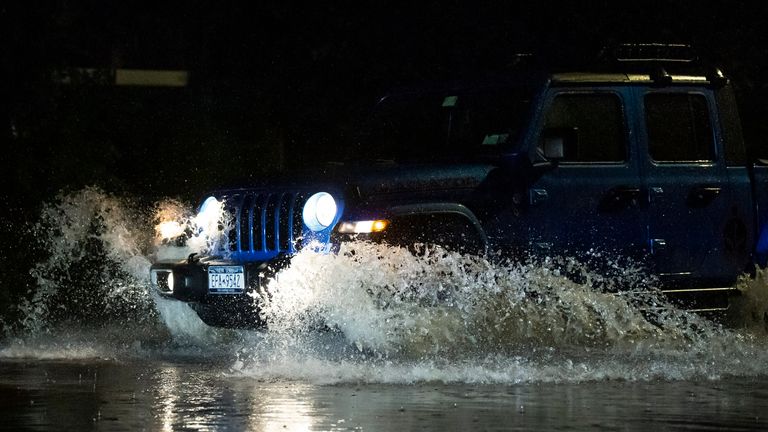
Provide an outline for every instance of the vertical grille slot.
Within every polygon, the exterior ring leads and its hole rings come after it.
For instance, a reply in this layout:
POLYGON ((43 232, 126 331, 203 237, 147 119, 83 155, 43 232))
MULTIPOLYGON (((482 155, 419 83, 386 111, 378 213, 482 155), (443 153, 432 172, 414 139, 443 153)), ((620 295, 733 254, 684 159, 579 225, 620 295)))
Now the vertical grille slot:
POLYGON ((288 251, 291 250, 292 236, 291 224, 293 217, 294 195, 289 193, 281 195, 278 223, 279 223, 278 234, 278 241, 280 250, 288 251))
POLYGON ((302 194, 294 192, 276 193, 259 193, 251 192, 227 197, 225 210, 230 219, 226 242, 229 250, 234 252, 255 253, 287 252, 292 253, 297 250, 297 240, 301 237, 303 229, 301 210, 306 197, 302 194))
POLYGON ((277 225, 276 221, 279 215, 279 208, 278 203, 279 195, 271 195, 268 199, 264 210, 264 222, 263 227, 265 234, 265 250, 273 250, 277 249, 279 245, 276 243, 277 235, 277 225))
POLYGON ((303 218, 302 214, 303 208, 306 198, 304 194, 298 193, 293 201, 294 205, 294 209, 291 213, 292 218, 291 225, 292 234, 291 235, 291 252, 296 252, 300 247, 300 240, 303 234, 303 218))
POLYGON ((231 251, 238 251, 239 237, 240 205, 243 199, 238 195, 234 195, 226 200, 227 203, 224 208, 224 210, 227 214, 227 224, 229 229, 226 233, 227 237, 227 249, 231 251))
POLYGON ((251 244, 251 231, 250 227, 251 213, 253 198, 250 194, 243 197, 238 214, 237 226, 238 228, 238 244, 237 242, 238 251, 249 251, 252 249, 251 244))
POLYGON ((266 206, 269 196, 265 194, 260 194, 255 201, 254 212, 254 217, 252 230, 254 238, 254 250, 259 251, 266 251, 266 239, 264 234, 264 230, 266 218, 266 206))

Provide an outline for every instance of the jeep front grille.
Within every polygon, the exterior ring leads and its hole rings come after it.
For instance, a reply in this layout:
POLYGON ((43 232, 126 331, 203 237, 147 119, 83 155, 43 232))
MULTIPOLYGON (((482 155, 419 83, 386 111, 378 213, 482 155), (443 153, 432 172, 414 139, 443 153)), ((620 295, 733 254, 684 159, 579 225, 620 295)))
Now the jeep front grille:
POLYGON ((295 253, 298 248, 297 241, 301 238, 303 225, 301 213, 305 198, 304 194, 292 192, 278 193, 266 193, 248 192, 242 194, 232 195, 226 198, 226 208, 232 219, 232 228, 229 232, 229 250, 234 252, 249 253, 295 253))

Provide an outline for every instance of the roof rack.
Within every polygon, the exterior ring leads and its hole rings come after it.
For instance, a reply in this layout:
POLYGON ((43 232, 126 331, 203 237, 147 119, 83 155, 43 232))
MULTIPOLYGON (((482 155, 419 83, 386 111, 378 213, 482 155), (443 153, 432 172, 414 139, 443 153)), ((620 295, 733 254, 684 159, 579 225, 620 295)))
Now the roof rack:
POLYGON ((690 45, 686 44, 642 43, 625 43, 611 47, 607 47, 602 51, 611 59, 621 63, 693 63, 699 59, 690 45))
POLYGON ((669 85, 672 81, 672 74, 676 73, 681 74, 697 73, 705 76, 711 85, 716 88, 722 88, 728 81, 719 68, 701 59, 691 45, 678 43, 623 43, 605 47, 600 54, 605 59, 634 70, 643 70, 647 72, 655 83, 662 86, 669 85))

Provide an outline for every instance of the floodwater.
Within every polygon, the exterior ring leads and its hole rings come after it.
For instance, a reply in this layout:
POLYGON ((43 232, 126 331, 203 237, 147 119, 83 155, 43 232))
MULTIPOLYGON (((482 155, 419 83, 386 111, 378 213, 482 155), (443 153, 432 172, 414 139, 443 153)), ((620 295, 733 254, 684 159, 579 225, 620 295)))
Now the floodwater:
POLYGON ((0 362, 0 414, 3 418, 2 427, 11 430, 226 430, 282 431, 331 430, 675 430, 765 430, 768 426, 768 380, 764 377, 745 377, 711 380, 600 381, 579 383, 480 384, 427 382, 409 384, 345 383, 321 385, 299 380, 258 380, 230 374, 227 364, 186 360, 111 361, 89 360, 27 360, 0 362))
MULTIPOLYGON (((157 214, 188 215, 179 202, 160 203, 148 217, 130 202, 93 188, 61 197, 47 207, 33 231, 47 255, 29 271, 36 287, 15 301, 19 322, 5 322, 0 344, 0 428, 34 430, 624 430, 767 430, 768 409, 768 285, 765 271, 739 282, 741 292, 722 325, 675 307, 654 291, 654 282, 633 263, 594 251, 588 263, 554 256, 521 264, 429 250, 417 256, 405 250, 362 243, 350 244, 333 256, 302 252, 268 285, 269 296, 255 296, 270 327, 263 331, 227 330, 207 328, 185 304, 158 298, 149 291, 147 269, 152 258, 189 252, 157 243, 152 230, 157 214), (611 271, 593 272, 592 264, 611 271)), ((203 248, 211 238, 195 239, 203 248)))

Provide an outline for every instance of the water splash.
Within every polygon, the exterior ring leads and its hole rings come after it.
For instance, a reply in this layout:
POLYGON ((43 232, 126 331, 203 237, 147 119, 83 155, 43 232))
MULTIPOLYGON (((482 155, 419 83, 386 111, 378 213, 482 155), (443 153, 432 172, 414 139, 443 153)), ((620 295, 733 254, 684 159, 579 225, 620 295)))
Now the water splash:
POLYGON ((227 232, 231 230, 235 221, 230 213, 225 210, 223 203, 214 199, 204 205, 205 210, 198 213, 193 212, 190 207, 176 200, 169 199, 156 203, 153 221, 155 229, 155 256, 157 260, 183 259, 193 253, 202 254, 225 255, 229 253, 227 248, 228 242, 227 232))
POLYGON ((417 256, 404 249, 366 243, 345 244, 338 255, 300 254, 259 296, 269 328, 269 355, 259 349, 241 351, 235 370, 260 379, 296 378, 324 382, 354 381, 397 382, 429 381, 496 382, 570 381, 609 379, 681 379, 697 377, 709 378, 730 374, 758 374, 768 372, 765 340, 746 329, 728 329, 692 313, 676 308, 655 290, 639 270, 629 269, 610 281, 574 261, 546 259, 524 263, 501 262, 430 248, 417 256), (327 326, 326 335, 343 343, 311 343, 321 326, 327 326), (580 283, 567 276, 578 270, 580 283))
POLYGON ((760 338, 768 338, 768 269, 757 269, 754 275, 743 275, 738 281, 736 285, 742 296, 732 299, 728 317, 728 325, 732 327, 741 329, 746 332, 760 338))
POLYGON ((87 188, 71 194, 58 196, 55 201, 44 206, 39 221, 32 229, 48 257, 34 265, 30 272, 36 283, 36 289, 29 298, 22 299, 18 305, 21 315, 20 329, 28 334, 45 331, 51 324, 66 320, 90 320, 100 322, 114 318, 142 319, 143 315, 152 313, 152 305, 146 290, 147 273, 150 263, 146 256, 147 246, 152 243, 144 230, 146 218, 130 200, 107 194, 96 188, 87 188))
MULTIPOLYGON (((579 284, 564 276, 552 260, 528 263, 494 262, 482 257, 463 255, 433 247, 416 256, 406 249, 361 242, 345 244, 338 255, 300 254, 294 258, 289 269, 279 274, 260 297, 265 318, 274 332, 302 332, 323 323, 342 332, 356 346, 384 355, 448 355, 455 351, 462 353, 484 351, 500 352, 526 350, 534 346, 622 346, 646 340, 668 343, 695 338, 698 333, 689 330, 695 325, 716 332, 714 324, 675 308, 663 300, 653 288, 618 295, 607 292, 602 279, 596 275, 579 284)), ((621 280, 611 281, 615 288, 636 286, 641 273, 629 273, 621 280)))
POLYGON ((186 304, 156 298, 149 288, 149 269, 152 260, 187 256, 190 251, 203 251, 209 244, 209 237, 199 231, 189 233, 190 242, 181 246, 164 241, 153 230, 162 219, 193 220, 191 208, 176 200, 167 199, 154 204, 143 204, 130 197, 111 194, 93 186, 70 193, 62 193, 42 208, 39 220, 35 222, 31 231, 38 248, 45 252, 39 261, 29 271, 35 287, 25 297, 17 299, 18 321, 5 327, 5 342, 0 350, 0 357, 71 358, 145 355, 147 350, 203 353, 202 348, 212 342, 233 340, 232 334, 205 326, 186 304))
MULTIPOLYGON (((192 222, 192 208, 172 199, 148 206, 92 187, 59 197, 44 209, 34 231, 47 256, 32 267, 38 289, 17 304, 23 314, 14 338, 7 338, 0 349, 0 358, 186 358, 221 361, 226 372, 262 380, 301 380, 319 383, 354 382, 408 383, 425 381, 499 383, 714 378, 731 375, 759 375, 768 373, 768 333, 764 327, 768 310, 768 285, 765 271, 738 283, 744 295, 736 302, 727 328, 670 305, 637 266, 594 251, 589 261, 609 272, 597 272, 574 259, 550 258, 512 262, 458 254, 436 248, 424 248, 418 255, 401 248, 359 242, 344 244, 338 254, 322 255, 305 250, 256 296, 270 329, 262 332, 225 331, 204 326, 187 305, 153 296, 146 280, 151 259, 186 256, 191 250, 202 250, 210 244, 198 229, 184 230, 186 237, 200 240, 181 245, 158 238, 155 227, 163 221, 192 222)), ((213 231, 219 235, 224 228, 220 220, 213 231)))

